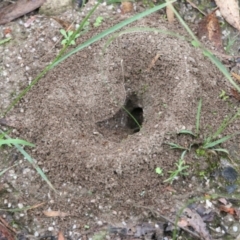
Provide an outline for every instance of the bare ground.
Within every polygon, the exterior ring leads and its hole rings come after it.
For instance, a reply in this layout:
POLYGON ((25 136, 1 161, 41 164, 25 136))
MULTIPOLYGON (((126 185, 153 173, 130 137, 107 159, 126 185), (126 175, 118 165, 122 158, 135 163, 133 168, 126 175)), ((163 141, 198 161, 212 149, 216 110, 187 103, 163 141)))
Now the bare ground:
MULTIPOLYGON (((61 229, 72 239, 80 239, 84 234, 88 236, 108 225, 123 226, 156 219, 155 213, 172 219, 183 205, 192 197, 200 197, 207 192, 211 192, 211 188, 199 178, 197 172, 208 166, 203 159, 198 158, 193 154, 186 156, 186 163, 190 166, 188 176, 175 181, 171 189, 167 188, 168 184, 163 182, 168 176, 167 172, 174 169, 181 152, 171 150, 164 142, 176 142, 187 145, 193 139, 180 137, 175 135, 181 129, 194 130, 198 101, 202 98, 201 135, 206 135, 217 129, 224 118, 235 112, 235 100, 224 101, 218 97, 222 90, 229 91, 229 85, 219 72, 201 52, 190 45, 187 41, 174 37, 152 32, 141 31, 125 34, 118 37, 103 51, 107 37, 70 57, 46 74, 7 116, 17 122, 14 134, 35 144, 35 148, 27 150, 46 174, 59 193, 55 194, 20 154, 17 157, 19 164, 1 179, 2 191, 1 197, 4 209, 10 203, 13 208, 22 203, 26 206, 45 202, 42 207, 20 214, 15 212, 13 219, 34 239, 33 234, 37 232, 42 236, 50 229, 53 236, 61 229), (41 211, 48 209, 59 211, 69 214, 62 218, 46 218, 41 211), (142 125, 140 129, 123 109, 124 106, 142 125), (155 167, 161 167, 164 171, 164 176, 158 176, 155 172, 155 167), (151 62, 159 53, 159 57, 153 67, 149 69, 151 62)), ((52 18, 38 17, 33 26, 29 30, 22 25, 20 20, 9 25, 13 30, 14 40, 8 44, 0 47, 2 63, 0 87, 1 100, 0 107, 3 112, 17 93, 29 84, 37 75, 54 57, 61 47, 60 43, 56 43, 54 37, 60 37, 60 25, 52 18)), ((185 34, 179 24, 172 26, 162 20, 159 14, 154 14, 135 23, 132 27, 151 27, 185 34)), ((95 16, 105 13, 104 23, 98 28, 93 28, 78 40, 78 44, 107 28, 122 20, 120 14, 112 14, 112 11, 101 6, 95 16)), ((3 151, 1 164, 2 168, 13 164, 15 153, 5 158, 3 151)), ((79 13, 68 12, 63 15, 63 19, 71 20, 74 14, 81 20, 79 13)), ((239 125, 236 121, 226 132, 233 133, 239 131, 239 125)), ((240 139, 236 138, 233 142, 238 145, 240 139)))

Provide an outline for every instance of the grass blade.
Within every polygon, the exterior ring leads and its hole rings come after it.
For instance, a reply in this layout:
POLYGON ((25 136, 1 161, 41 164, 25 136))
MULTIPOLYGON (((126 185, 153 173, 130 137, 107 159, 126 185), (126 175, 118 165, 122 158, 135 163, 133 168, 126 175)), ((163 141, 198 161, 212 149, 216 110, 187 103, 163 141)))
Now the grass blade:
POLYGON ((8 146, 12 144, 18 144, 22 145, 27 146, 35 147, 35 145, 31 143, 21 139, 13 139, 9 138, 11 139, 0 139, 0 147, 3 145, 8 145, 8 146))
POLYGON ((212 149, 217 152, 222 152, 227 154, 228 156, 229 154, 228 150, 221 148, 217 148, 219 149, 212 149))
POLYGON ((223 64, 208 50, 204 48, 192 31, 185 22, 172 5, 171 3, 169 6, 171 8, 178 19, 179 21, 186 30, 188 33, 192 38, 195 44, 193 45, 197 47, 198 47, 203 51, 203 55, 209 58, 212 63, 219 69, 232 85, 235 88, 240 92, 240 88, 234 81, 231 76, 229 72, 223 64))
MULTIPOLYGON (((56 190, 46 176, 40 168, 34 161, 30 155, 19 145, 16 143, 12 143, 17 149, 24 157, 29 163, 31 163, 36 170, 42 178, 50 187, 51 188, 56 192, 57 192, 56 190)), ((6 133, 5 136, 6 138, 10 139, 10 138, 6 133)))
POLYGON ((189 150, 187 149, 186 148, 174 143, 165 143, 170 146, 171 149, 176 149, 189 150))
POLYGON ((225 142, 237 134, 230 134, 232 135, 228 135, 222 138, 217 140, 203 145, 203 149, 208 149, 220 144, 224 142, 225 142))
POLYGON ((0 45, 2 45, 7 42, 11 40, 11 37, 1 40, 0 41, 0 45))
POLYGON ((228 125, 234 121, 238 116, 239 118, 240 110, 238 110, 236 114, 231 118, 229 119, 225 119, 221 124, 217 131, 213 134, 212 138, 214 139, 218 137, 225 129, 228 125))

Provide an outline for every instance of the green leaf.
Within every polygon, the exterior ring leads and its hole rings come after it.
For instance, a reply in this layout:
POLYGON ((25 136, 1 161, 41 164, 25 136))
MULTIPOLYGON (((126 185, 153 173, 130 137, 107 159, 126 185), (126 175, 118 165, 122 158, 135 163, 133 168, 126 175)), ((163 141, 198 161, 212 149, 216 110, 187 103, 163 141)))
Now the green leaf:
POLYGON ((68 38, 69 38, 73 35, 73 31, 68 31, 68 38))
POLYGON ((71 43, 71 45, 75 45, 76 44, 75 40, 72 40, 71 43))
POLYGON ((163 170, 159 167, 158 166, 155 170, 155 171, 158 175, 162 175, 163 174, 163 170))
POLYGON ((61 42, 62 45, 66 45, 67 41, 66 39, 63 39, 61 42))
POLYGON ((192 131, 188 130, 181 130, 177 133, 180 134, 188 134, 193 136, 196 137, 196 136, 192 131))
POLYGON ((66 31, 64 29, 60 29, 60 33, 66 38, 68 38, 66 31))
MULTIPOLYGON (((13 141, 12 143, 24 157, 28 162, 29 160, 29 164, 30 162, 36 170, 42 178, 42 179, 46 181, 49 186, 56 192, 57 192, 56 190, 46 176, 43 172, 28 153, 18 144, 13 141)), ((7 139, 8 140, 12 140, 6 133, 5 136, 7 139)), ((19 140, 18 138, 17 140, 19 140)))

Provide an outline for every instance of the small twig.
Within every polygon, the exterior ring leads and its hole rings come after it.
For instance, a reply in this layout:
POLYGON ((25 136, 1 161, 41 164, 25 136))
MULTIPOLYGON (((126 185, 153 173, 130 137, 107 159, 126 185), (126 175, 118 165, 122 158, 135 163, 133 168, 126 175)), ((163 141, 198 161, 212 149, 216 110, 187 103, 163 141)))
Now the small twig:
POLYGON ((192 6, 192 7, 196 9, 200 12, 205 16, 206 16, 206 13, 205 13, 200 9, 193 3, 189 0, 186 1, 192 6))
MULTIPOLYGON (((166 217, 158 212, 155 211, 149 207, 142 206, 138 205, 134 205, 137 206, 135 207, 142 208, 150 210, 153 215, 154 216, 158 216, 155 218, 159 218, 159 217, 166 221, 171 223, 171 224, 175 225, 175 222, 173 221, 167 217, 166 217)), ((187 232, 198 239, 202 239, 201 238, 199 235, 188 229, 187 228, 178 226, 178 227, 187 232)))
POLYGON ((146 71, 149 72, 150 72, 151 68, 153 68, 156 62, 159 58, 161 56, 160 53, 157 53, 155 57, 153 58, 146 71))

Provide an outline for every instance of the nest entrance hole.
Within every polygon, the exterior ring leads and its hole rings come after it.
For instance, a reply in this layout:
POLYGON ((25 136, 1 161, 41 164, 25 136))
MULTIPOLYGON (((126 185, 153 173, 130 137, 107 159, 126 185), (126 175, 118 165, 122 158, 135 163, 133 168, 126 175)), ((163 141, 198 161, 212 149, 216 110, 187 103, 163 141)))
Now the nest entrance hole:
POLYGON ((138 98, 136 95, 137 94, 133 94, 128 97, 127 98, 123 107, 121 107, 119 111, 112 117, 106 120, 99 122, 96 123, 97 128, 100 133, 105 137, 111 140, 117 141, 118 142, 125 138, 129 135, 135 134, 135 133, 139 132, 144 121, 143 113, 143 109, 138 98))

